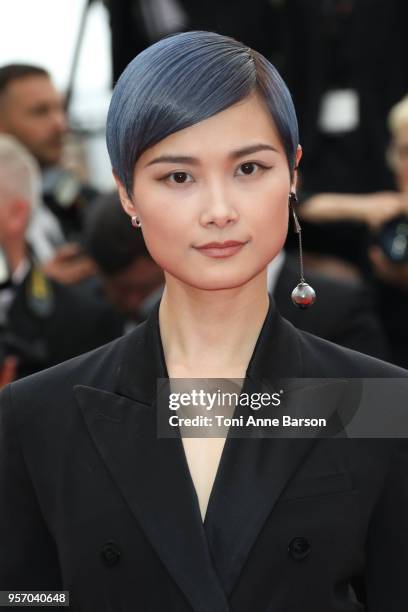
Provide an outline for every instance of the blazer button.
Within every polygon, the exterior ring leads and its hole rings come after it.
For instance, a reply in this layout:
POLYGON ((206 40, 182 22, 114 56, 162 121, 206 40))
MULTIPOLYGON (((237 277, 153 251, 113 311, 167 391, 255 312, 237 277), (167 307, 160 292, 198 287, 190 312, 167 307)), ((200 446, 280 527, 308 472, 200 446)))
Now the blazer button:
POLYGON ((295 537, 289 544, 288 549, 289 553, 294 560, 299 561, 305 559, 309 555, 311 548, 309 541, 303 537, 295 537))
POLYGON ((101 555, 106 565, 110 567, 118 563, 120 559, 121 553, 120 549, 115 542, 108 542, 103 545, 101 551, 101 555))

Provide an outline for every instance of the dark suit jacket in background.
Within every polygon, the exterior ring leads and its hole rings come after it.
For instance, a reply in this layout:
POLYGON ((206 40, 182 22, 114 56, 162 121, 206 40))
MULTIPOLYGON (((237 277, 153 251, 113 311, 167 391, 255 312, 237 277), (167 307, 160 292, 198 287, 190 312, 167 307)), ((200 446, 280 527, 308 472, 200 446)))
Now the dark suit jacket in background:
POLYGON ((308 309, 300 309, 294 306, 291 299, 293 289, 299 281, 299 266, 297 258, 287 253, 273 292, 273 296, 280 314, 291 322, 296 327, 335 343, 384 360, 392 360, 388 342, 374 307, 374 298, 367 286, 357 282, 334 279, 322 274, 307 270, 305 274, 307 282, 315 289, 317 296, 315 303, 308 309))
POLYGON ((31 265, 29 272, 22 283, 16 287, 16 292, 8 313, 8 320, 4 328, 0 333, 0 338, 6 338, 11 345, 17 343, 21 347, 22 361, 18 372, 20 377, 44 369, 102 345, 122 334, 122 324, 120 318, 112 307, 105 302, 103 298, 98 298, 82 288, 68 287, 46 278, 37 266, 31 265), (40 274, 44 292, 40 291, 37 298, 31 288, 34 273, 40 274))
POLYGON ((285 0, 283 4, 286 21, 283 33, 285 66, 283 75, 293 95, 300 128, 300 139, 304 152, 301 167, 304 178, 304 189, 313 191, 366 192, 392 188, 391 176, 386 167, 385 150, 389 138, 386 122, 388 111, 406 94, 408 87, 408 48, 406 32, 406 25, 408 18, 408 3, 404 0, 348 0, 342 3, 335 0, 285 0), (336 163, 336 155, 341 153, 341 147, 327 160, 330 149, 323 150, 323 144, 317 128, 317 122, 322 95, 332 86, 328 69, 332 56, 323 35, 326 8, 336 5, 353 6, 353 17, 347 31, 347 46, 344 51, 350 61, 352 68, 348 85, 358 92, 360 105, 360 127, 348 150, 350 173, 348 177, 340 175, 340 170, 336 163), (311 177, 320 170, 318 182, 311 177))
MULTIPOLYGON (((155 397, 157 377, 167 377, 156 307, 151 316, 132 333, 90 353, 8 386, 0 396, 0 589, 67 589, 71 595, 71 611, 119 612, 357 612, 364 609, 356 600, 352 584, 363 584, 368 612, 406 612, 408 605, 408 476, 408 457, 406 441, 366 439, 227 439, 203 524, 180 438, 168 439, 156 437, 155 397)), ((255 385, 282 377, 407 377, 407 372, 300 331, 281 318, 272 302, 248 367, 246 381, 255 385)))
MULTIPOLYGON (((248 3, 243 0, 208 0, 204 2, 194 2, 187 0, 176 0, 187 19, 185 30, 208 30, 231 36, 243 42, 270 57, 276 49, 280 24, 276 19, 277 12, 272 3, 267 0, 253 0, 249 8, 248 3)), ((105 0, 110 15, 113 69, 113 79, 115 83, 129 62, 145 48, 155 41, 150 38, 144 19, 140 0, 105 0)))

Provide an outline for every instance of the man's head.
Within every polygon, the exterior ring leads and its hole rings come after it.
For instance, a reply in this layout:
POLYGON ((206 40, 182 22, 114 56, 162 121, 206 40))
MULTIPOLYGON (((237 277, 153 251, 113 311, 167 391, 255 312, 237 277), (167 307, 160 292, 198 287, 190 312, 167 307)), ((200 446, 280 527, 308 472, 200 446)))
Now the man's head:
POLYGON ((101 196, 94 204, 87 218, 85 226, 85 247, 89 254, 96 262, 100 271, 107 296, 122 314, 132 319, 137 319, 144 315, 140 311, 143 302, 157 290, 164 280, 162 271, 149 255, 141 232, 132 227, 127 216, 123 210, 117 193, 101 196))
POLYGON ((405 96, 402 100, 391 109, 388 119, 388 123, 392 136, 390 146, 387 153, 388 162, 395 176, 397 185, 400 190, 404 192, 408 192, 408 96, 405 96))
POLYGON ((42 167, 53 165, 60 162, 62 152, 63 138, 67 128, 67 121, 62 98, 53 85, 46 70, 39 67, 19 64, 12 64, 0 68, 0 133, 12 135, 20 141, 31 153, 42 167))
POLYGON ((16 139, 11 136, 0 134, 0 243, 4 248, 19 241, 24 242, 27 228, 32 212, 38 201, 40 186, 40 178, 39 169, 35 161, 29 153, 16 139))

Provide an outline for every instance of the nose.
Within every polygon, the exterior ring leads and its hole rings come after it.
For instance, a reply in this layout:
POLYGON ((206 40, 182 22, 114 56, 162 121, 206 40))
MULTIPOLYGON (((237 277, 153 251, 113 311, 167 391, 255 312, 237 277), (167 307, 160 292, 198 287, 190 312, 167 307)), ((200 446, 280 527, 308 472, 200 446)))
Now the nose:
POLYGON ((53 114, 53 123, 55 130, 59 133, 65 133, 68 128, 68 121, 67 116, 65 110, 61 108, 62 109, 56 109, 53 114))
POLYGON ((226 225, 235 223, 239 217, 238 212, 231 198, 221 186, 213 186, 205 195, 205 203, 201 215, 200 221, 203 226, 207 226, 211 224, 221 228, 225 227, 226 225))

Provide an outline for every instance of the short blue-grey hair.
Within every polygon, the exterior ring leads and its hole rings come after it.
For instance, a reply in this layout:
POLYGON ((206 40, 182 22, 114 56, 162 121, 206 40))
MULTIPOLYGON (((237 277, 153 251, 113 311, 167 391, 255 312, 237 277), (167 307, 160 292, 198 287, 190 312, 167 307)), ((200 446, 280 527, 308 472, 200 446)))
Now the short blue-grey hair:
POLYGON ((114 89, 107 120, 107 145, 113 170, 131 197, 135 164, 143 152, 171 134, 200 122, 224 110, 247 97, 254 91, 259 93, 266 103, 285 149, 291 177, 294 169, 296 152, 299 140, 297 119, 290 92, 276 69, 264 56, 232 38, 211 32, 201 31, 189 31, 167 37, 147 48, 132 60, 120 77, 114 89))

